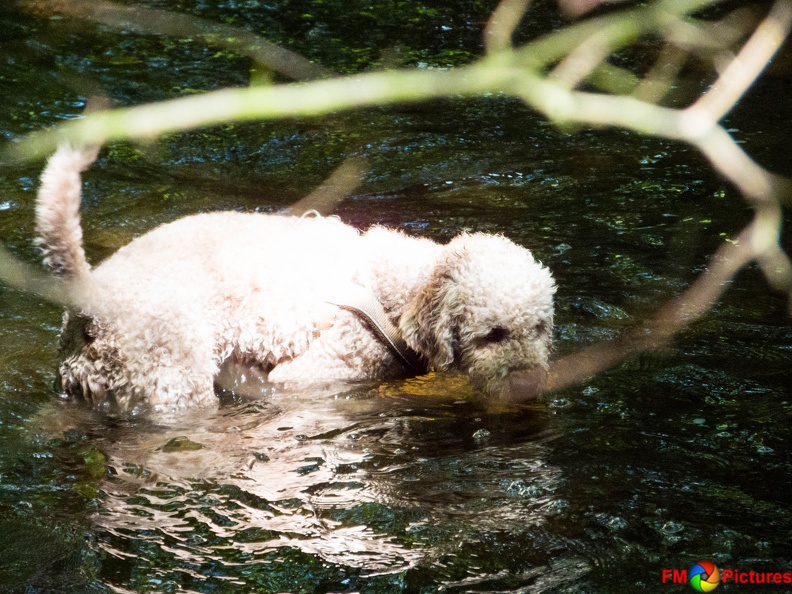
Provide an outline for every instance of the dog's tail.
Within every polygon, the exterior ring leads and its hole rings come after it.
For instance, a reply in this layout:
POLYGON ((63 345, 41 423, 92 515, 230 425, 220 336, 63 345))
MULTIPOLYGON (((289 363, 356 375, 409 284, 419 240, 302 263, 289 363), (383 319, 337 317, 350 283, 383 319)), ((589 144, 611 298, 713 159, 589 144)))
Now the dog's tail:
POLYGON ((81 198, 81 172, 87 169, 96 158, 98 153, 98 147, 75 148, 64 144, 51 156, 41 177, 41 182, 36 205, 36 230, 38 238, 36 242, 42 251, 44 263, 49 267, 55 276, 66 279, 77 279, 85 277, 90 273, 90 266, 87 261, 83 247, 83 237, 79 213, 81 198))

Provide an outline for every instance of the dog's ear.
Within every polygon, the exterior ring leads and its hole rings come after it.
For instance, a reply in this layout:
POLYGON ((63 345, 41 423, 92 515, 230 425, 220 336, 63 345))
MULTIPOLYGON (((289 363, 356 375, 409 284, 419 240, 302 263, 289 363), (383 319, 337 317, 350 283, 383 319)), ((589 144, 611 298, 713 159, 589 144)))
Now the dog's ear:
POLYGON ((459 324, 462 314, 459 287, 454 274, 455 264, 463 256, 456 250, 448 249, 448 245, 427 282, 410 302, 399 322, 400 329, 408 346, 426 358, 436 370, 446 370, 454 364, 459 348, 459 324))

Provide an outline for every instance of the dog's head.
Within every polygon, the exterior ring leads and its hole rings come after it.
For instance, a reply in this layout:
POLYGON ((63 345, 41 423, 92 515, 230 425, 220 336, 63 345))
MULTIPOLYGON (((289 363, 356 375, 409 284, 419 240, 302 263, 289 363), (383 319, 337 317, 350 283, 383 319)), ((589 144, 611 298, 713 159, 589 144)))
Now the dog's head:
POLYGON ((501 236, 477 233, 460 235, 446 245, 427 283, 411 301, 400 321, 400 328, 409 346, 427 358, 435 370, 458 368, 468 372, 474 386, 489 396, 511 401, 527 400, 542 393, 546 383, 553 322, 553 297, 555 285, 549 270, 536 261, 530 252, 501 236))

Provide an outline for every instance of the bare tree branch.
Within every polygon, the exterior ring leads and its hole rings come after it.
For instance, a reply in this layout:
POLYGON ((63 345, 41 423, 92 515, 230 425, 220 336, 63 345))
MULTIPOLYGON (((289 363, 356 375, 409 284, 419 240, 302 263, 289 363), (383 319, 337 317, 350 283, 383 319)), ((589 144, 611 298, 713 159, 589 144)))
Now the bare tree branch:
POLYGON ((0 281, 13 288, 39 296, 49 301, 66 306, 72 306, 83 300, 79 296, 83 292, 72 283, 60 280, 48 274, 40 272, 34 268, 25 264, 17 259, 4 247, 0 244, 0 281))
POLYGON ((572 51, 550 72, 550 77, 569 89, 574 89, 591 75, 608 57, 616 48, 614 41, 614 29, 618 25, 612 25, 610 29, 606 27, 599 30, 583 41, 572 51))
POLYGON ((360 184, 360 180, 365 170, 365 162, 363 158, 349 157, 340 166, 336 168, 326 180, 309 194, 284 210, 284 214, 298 216, 314 211, 321 215, 327 215, 332 213, 337 203, 350 193, 360 184))
POLYGON ((737 56, 730 63, 710 90, 691 106, 691 110, 701 109, 705 111, 713 121, 719 121, 735 105, 765 67, 780 47, 787 36, 792 25, 792 4, 786 0, 779 0, 773 5, 769 14, 756 29, 737 56))
POLYGON ((645 102, 657 103, 666 95, 686 61, 688 56, 687 52, 670 43, 663 47, 655 63, 651 69, 635 88, 634 97, 645 102))
POLYGON ((755 258, 752 237, 756 232, 756 221, 744 230, 736 241, 724 243, 711 259, 710 265, 683 294, 662 307, 655 316, 639 327, 624 333, 614 341, 600 342, 552 362, 548 391, 554 391, 581 383, 637 354, 660 348, 668 344, 675 334, 696 320, 712 306, 728 287, 738 271, 755 258))
POLYGON ((223 47, 238 54, 249 57, 257 63, 295 80, 309 80, 334 75, 331 71, 306 59, 302 56, 279 46, 243 29, 226 25, 187 15, 140 6, 126 6, 101 0, 20 0, 20 6, 31 12, 47 14, 58 13, 88 20, 121 29, 131 29, 142 33, 182 37, 196 37, 208 44, 223 47))
POLYGON ((497 53, 511 49, 513 34, 526 12, 531 0, 501 0, 487 22, 483 36, 486 50, 491 53, 497 53))

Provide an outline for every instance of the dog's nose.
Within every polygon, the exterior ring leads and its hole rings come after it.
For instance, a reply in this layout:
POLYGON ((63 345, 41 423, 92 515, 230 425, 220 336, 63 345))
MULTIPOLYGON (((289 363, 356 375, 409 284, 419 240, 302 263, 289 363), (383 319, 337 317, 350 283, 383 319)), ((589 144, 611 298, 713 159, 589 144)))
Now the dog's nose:
POLYGON ((516 370, 509 373, 504 380, 504 385, 501 391, 500 398, 502 401, 512 403, 522 403, 531 401, 536 399, 544 393, 547 386, 548 372, 546 368, 537 366, 533 368, 516 370))

